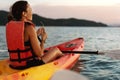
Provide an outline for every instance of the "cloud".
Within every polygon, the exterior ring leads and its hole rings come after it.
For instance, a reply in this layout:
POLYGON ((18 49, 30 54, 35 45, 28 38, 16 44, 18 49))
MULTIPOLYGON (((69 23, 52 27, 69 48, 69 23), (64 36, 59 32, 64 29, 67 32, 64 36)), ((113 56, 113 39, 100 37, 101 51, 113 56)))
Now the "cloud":
POLYGON ((36 13, 37 13, 42 16, 50 18, 56 18, 54 19, 59 18, 68 18, 72 17, 80 19, 85 19, 94 20, 100 22, 104 22, 109 24, 116 23, 120 23, 120 16, 119 18, 120 10, 120 6, 55 6, 45 5, 47 6, 43 5, 37 5, 32 8, 35 10, 32 10, 36 13))
MULTIPOLYGON (((93 20, 101 22, 104 22, 109 24, 116 23, 120 23, 120 0, 113 0, 115 1, 111 0, 73 0, 75 1, 71 0, 47 0, 41 1, 43 0, 38 0, 32 1, 34 0, 28 0, 28 1, 31 5, 33 9, 33 12, 45 17, 52 18, 68 18, 72 17, 80 19, 86 19, 93 20), (89 3, 87 2, 91 2, 91 4, 95 4, 94 5, 90 5, 90 3, 89 4, 89 5, 86 4, 89 3), (104 5, 100 5, 101 4, 103 3, 104 1, 104 5), (99 3, 99 5, 95 5, 97 3, 99 3), (105 5, 106 4, 112 4, 110 5, 105 5), (77 3, 75 6, 76 1, 77 3), (75 5, 70 5, 73 4, 75 5), (78 4, 80 5, 77 5, 78 4)), ((7 1, 5 0, 2 1, 0 1, 0 3, 3 3, 0 6, 0 10, 6 10, 8 11, 10 6, 17 0, 12 1, 14 0, 7 1)))

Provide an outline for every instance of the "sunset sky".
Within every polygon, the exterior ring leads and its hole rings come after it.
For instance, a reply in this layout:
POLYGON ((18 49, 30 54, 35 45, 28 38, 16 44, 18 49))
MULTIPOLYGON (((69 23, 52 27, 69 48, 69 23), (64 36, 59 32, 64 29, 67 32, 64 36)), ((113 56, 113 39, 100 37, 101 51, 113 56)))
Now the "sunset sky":
MULTIPOLYGON (((37 13, 39 15, 44 17, 57 19, 58 18, 72 18, 70 17, 75 18, 82 19, 93 20, 97 22, 102 22, 108 24, 120 24, 120 0, 27 0, 30 4, 33 10, 33 13, 37 13)), ((1 0, 0 3, 0 10, 6 10, 8 11, 10 6, 16 1, 18 0, 1 0)))

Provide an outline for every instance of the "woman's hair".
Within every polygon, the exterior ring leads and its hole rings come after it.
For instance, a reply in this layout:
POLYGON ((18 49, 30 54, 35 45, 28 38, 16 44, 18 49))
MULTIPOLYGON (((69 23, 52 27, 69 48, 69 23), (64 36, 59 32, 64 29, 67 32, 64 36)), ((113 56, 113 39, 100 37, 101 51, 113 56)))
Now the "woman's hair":
POLYGON ((8 21, 15 20, 19 21, 22 17, 22 12, 26 12, 27 10, 27 6, 28 2, 26 1, 20 0, 22 1, 18 1, 14 3, 10 9, 10 13, 8 15, 8 21))

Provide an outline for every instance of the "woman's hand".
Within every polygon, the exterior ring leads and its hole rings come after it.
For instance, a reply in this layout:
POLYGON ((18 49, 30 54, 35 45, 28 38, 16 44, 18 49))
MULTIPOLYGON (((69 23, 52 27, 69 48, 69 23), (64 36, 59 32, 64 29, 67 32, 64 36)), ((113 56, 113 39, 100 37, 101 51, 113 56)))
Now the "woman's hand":
POLYGON ((39 28, 36 33, 37 33, 37 36, 40 36, 42 32, 42 28, 39 28))
POLYGON ((47 34, 44 28, 42 28, 41 38, 43 42, 45 42, 47 38, 47 34))
POLYGON ((47 34, 44 28, 42 27, 43 28, 39 28, 37 31, 37 35, 40 36, 41 36, 41 40, 44 42, 45 42, 47 38, 47 34))

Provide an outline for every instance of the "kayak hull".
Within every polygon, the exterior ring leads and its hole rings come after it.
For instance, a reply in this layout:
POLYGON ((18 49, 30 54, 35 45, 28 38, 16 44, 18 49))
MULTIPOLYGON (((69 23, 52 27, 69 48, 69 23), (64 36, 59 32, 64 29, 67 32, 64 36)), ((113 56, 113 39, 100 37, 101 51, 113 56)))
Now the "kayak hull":
MULTIPOLYGON (((42 65, 33 67, 23 70, 19 70, 11 69, 9 66, 9 61, 8 59, 2 60, 0 62, 0 80, 40 80, 40 79, 44 80, 48 80, 57 70, 64 69, 71 69, 77 61, 79 59, 80 55, 81 54, 70 53, 72 54, 68 53, 65 53, 65 55, 59 58, 52 62, 42 65)), ((51 49, 49 48, 57 47, 62 51, 63 49, 63 51, 67 50, 72 51, 82 51, 84 47, 84 39, 82 38, 77 38, 72 40, 56 45, 45 49, 47 50, 51 49)))

